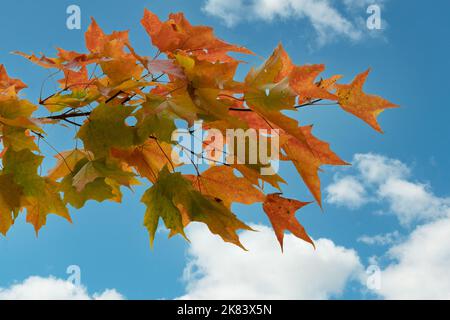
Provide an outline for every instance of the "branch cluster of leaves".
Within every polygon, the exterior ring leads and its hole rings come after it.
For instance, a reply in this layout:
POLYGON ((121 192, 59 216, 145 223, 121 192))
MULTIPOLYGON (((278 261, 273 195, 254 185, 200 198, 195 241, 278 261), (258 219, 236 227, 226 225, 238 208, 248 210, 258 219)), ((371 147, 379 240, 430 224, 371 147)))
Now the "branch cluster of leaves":
POLYGON ((249 50, 223 41, 215 37, 212 29, 204 26, 192 26, 181 13, 173 14, 164 22, 147 9, 141 22, 159 53, 153 58, 137 54, 130 43, 127 30, 106 35, 93 19, 85 35, 88 52, 81 53, 59 49, 55 58, 17 53, 44 68, 54 69, 64 76, 58 81, 62 89, 38 102, 51 113, 42 119, 32 116, 39 107, 20 97, 19 92, 26 87, 24 83, 9 77, 4 67, 0 65, 0 133, 2 143, 0 181, 0 232, 6 234, 21 211, 26 211, 26 218, 37 231, 46 223, 47 214, 56 214, 70 220, 67 204, 80 209, 88 200, 121 202, 121 187, 131 187, 139 183, 138 177, 146 178, 151 185, 141 199, 147 208, 144 221, 152 242, 161 218, 171 233, 184 235, 184 227, 192 222, 205 223, 211 232, 242 247, 236 230, 251 228, 237 218, 231 209, 233 203, 262 203, 281 245, 285 229, 307 242, 313 243, 295 216, 296 211, 308 203, 282 197, 280 193, 265 195, 264 183, 279 189, 284 180, 279 175, 265 176, 260 174, 261 164, 217 164, 196 175, 180 174, 169 156, 175 143, 170 137, 179 119, 191 126, 195 120, 203 120, 207 126, 222 129, 231 128, 280 129, 283 160, 292 162, 317 202, 321 206, 319 171, 322 165, 346 165, 325 143, 312 135, 312 126, 302 126, 282 111, 318 104, 325 100, 336 104, 346 111, 362 119, 375 129, 381 131, 376 118, 381 111, 396 106, 382 98, 363 93, 363 85, 369 72, 361 73, 351 84, 337 84, 340 76, 318 79, 325 65, 294 65, 280 44, 261 67, 250 71, 243 82, 237 81, 235 75, 239 62, 228 53, 253 54, 249 50), (41 175, 39 168, 43 159, 35 140, 46 139, 45 126, 66 123, 78 128, 75 139, 81 140, 84 147, 57 153, 58 163, 47 175, 41 175))

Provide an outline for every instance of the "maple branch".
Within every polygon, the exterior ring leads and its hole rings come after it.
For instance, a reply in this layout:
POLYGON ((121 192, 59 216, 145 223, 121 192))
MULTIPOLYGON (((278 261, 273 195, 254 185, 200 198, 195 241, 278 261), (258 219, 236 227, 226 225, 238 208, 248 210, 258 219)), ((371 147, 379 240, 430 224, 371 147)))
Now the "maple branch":
POLYGON ((304 107, 316 105, 316 103, 320 102, 321 101, 323 100, 321 99, 315 99, 317 100, 313 100, 306 103, 294 106, 294 108, 302 108, 304 107))
POLYGON ((36 119, 42 120, 46 119, 51 120, 62 120, 66 121, 67 119, 79 117, 89 116, 92 113, 89 111, 85 112, 74 112, 64 113, 56 115, 54 115, 38 118, 36 119))
MULTIPOLYGON (((306 103, 298 105, 295 105, 294 108, 298 109, 303 108, 308 106, 312 106, 331 105, 335 105, 338 103, 322 104, 317 103, 322 101, 322 99, 317 99, 306 103)), ((248 112, 252 112, 255 111, 249 108, 240 108, 232 107, 228 109, 230 110, 229 111, 248 112)), ((241 101, 239 98, 237 98, 230 96, 229 97, 235 98, 235 99, 241 101)))
POLYGON ((340 104, 337 102, 331 102, 329 103, 309 103, 297 106, 294 107, 296 108, 300 108, 308 106, 335 106, 340 104))
MULTIPOLYGON (((190 162, 191 162, 194 167, 196 171, 197 177, 201 177, 201 175, 197 164, 195 164, 194 159, 193 161, 192 157, 189 157, 190 162)), ((198 183, 198 187, 201 194, 202 191, 201 186, 200 179, 197 179, 198 183)), ((186 147, 180 145, 182 148, 188 150, 186 147)), ((190 151, 193 156, 194 154, 195 153, 191 150, 188 151, 190 151)))
POLYGON ((56 152, 58 156, 62 159, 64 163, 70 172, 73 173, 71 168, 67 162, 65 157, 49 142, 46 139, 44 135, 36 131, 32 130, 31 130, 33 134, 35 134, 38 138, 38 139, 43 141, 46 144, 54 151, 56 152))
POLYGON ((105 103, 108 103, 120 95, 120 94, 125 93, 124 91, 120 90, 106 100, 105 103))
MULTIPOLYGON (((213 159, 205 157, 203 154, 203 153, 198 154, 182 145, 178 143, 177 144, 176 146, 178 146, 190 153, 194 156, 197 157, 201 157, 201 159, 209 161, 226 166, 230 167, 232 166, 228 163, 227 163, 213 159)), ((192 163, 192 160, 191 161, 192 163)), ((200 177, 200 174, 199 175, 200 177)))
POLYGON ((66 86, 62 89, 58 90, 58 91, 50 95, 43 99, 40 98, 39 100, 39 104, 45 106, 45 102, 51 98, 67 91, 73 87, 80 86, 85 86, 85 88, 93 84, 92 83, 97 79, 92 79, 86 83, 82 82, 78 83, 74 83, 68 86, 66 86))
MULTIPOLYGON (((61 114, 37 118, 41 120, 45 119, 52 120, 61 120, 77 126, 81 126, 81 125, 68 119, 73 118, 88 116, 92 113, 90 111, 84 112, 70 112, 75 109, 70 110, 65 112, 61 114)), ((323 99, 317 99, 306 103, 294 106, 296 109, 303 108, 309 106, 331 105, 335 105, 337 103, 323 104, 319 104, 323 99)), ((227 110, 231 111, 246 112, 254 112, 254 110, 247 108, 239 108, 231 107, 227 110)), ((124 92, 120 91, 115 94, 106 100, 106 103, 117 97, 119 95, 124 92)), ((126 98, 122 103, 129 101, 135 95, 131 95, 126 98)), ((235 98, 238 99, 240 98, 235 98)))
POLYGON ((68 119, 61 119, 64 121, 70 124, 80 127, 83 125, 80 124, 75 122, 68 119))
POLYGON ((232 107, 227 110, 232 111, 247 112, 253 112, 253 110, 249 108, 236 108, 232 107))
POLYGON ((57 71, 52 73, 48 75, 48 76, 41 84, 39 99, 39 101, 42 101, 42 96, 44 88, 45 85, 48 80, 60 72, 62 71, 60 70, 57 71))
POLYGON ((173 172, 175 172, 175 167, 172 161, 168 155, 166 153, 160 144, 158 140, 155 136, 149 136, 149 138, 154 140, 157 143, 158 147, 170 164, 173 172))
POLYGON ((232 99, 238 101, 242 102, 246 100, 243 98, 238 98, 231 95, 225 94, 218 94, 218 97, 224 97, 232 99))

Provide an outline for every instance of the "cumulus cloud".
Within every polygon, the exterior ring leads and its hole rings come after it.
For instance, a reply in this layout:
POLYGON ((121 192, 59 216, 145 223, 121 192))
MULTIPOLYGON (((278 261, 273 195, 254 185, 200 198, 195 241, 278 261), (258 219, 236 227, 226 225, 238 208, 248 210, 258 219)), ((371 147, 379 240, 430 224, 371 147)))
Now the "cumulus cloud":
POLYGON ((450 199, 435 196, 427 185, 398 179, 390 179, 380 186, 378 192, 379 198, 387 200, 390 204, 390 210, 397 215, 401 223, 408 225, 413 221, 422 221, 431 220, 448 215, 450 212, 450 199))
MULTIPOLYGON (((365 29, 359 27, 361 16, 353 18, 339 10, 334 1, 326 0, 206 0, 202 10, 212 16, 220 18, 226 25, 231 27, 237 24, 241 21, 249 20, 264 21, 272 21, 278 19, 305 19, 312 25, 318 36, 319 44, 323 44, 337 36, 342 36, 352 40, 358 40, 362 38, 365 29)), ((369 5, 368 1, 344 0, 344 8, 349 11, 359 8, 359 12, 364 15, 366 10, 361 10, 361 3, 369 5)))
POLYGON ((367 154, 356 154, 354 157, 353 164, 358 171, 361 176, 361 178, 369 183, 381 183, 391 178, 396 179, 403 179, 407 178, 410 174, 410 169, 404 164, 399 160, 386 157, 382 155, 369 153, 367 154))
POLYGON ((344 206, 356 210, 368 202, 388 205, 388 211, 396 215, 402 225, 409 225, 414 222, 431 221, 450 214, 450 198, 436 196, 427 184, 414 181, 410 178, 412 170, 406 165, 398 160, 375 154, 356 154, 353 160, 354 173, 335 177, 335 181, 326 188, 327 198, 328 203, 344 206))
POLYGON ((350 176, 347 176, 340 179, 336 179, 335 182, 327 187, 327 202, 333 204, 340 206, 347 206, 353 208, 358 208, 368 202, 366 191, 363 185, 355 178, 350 176))
POLYGON ((412 180, 412 170, 405 164, 398 160, 375 154, 358 154, 353 158, 354 167, 344 175, 337 175, 334 182, 327 188, 327 201, 336 204, 345 205, 351 209, 356 209, 356 203, 378 205, 395 214, 402 225, 412 229, 404 238, 396 231, 390 233, 372 236, 362 235, 357 241, 372 245, 389 245, 389 249, 383 256, 389 264, 381 270, 380 277, 381 281, 379 290, 375 291, 382 297, 388 299, 450 299, 450 244, 446 240, 450 238, 450 197, 441 197, 434 194, 431 187, 427 184, 412 180), (354 196, 355 185, 361 198, 354 196), (352 202, 352 197, 359 200, 352 202))
POLYGON ((0 288, 0 300, 121 300, 125 298, 114 289, 108 289, 100 293, 95 293, 91 296, 85 287, 76 285, 69 281, 56 278, 52 276, 48 277, 31 276, 22 282, 14 284, 7 288, 0 288))
POLYGON ((203 7, 203 11, 213 16, 218 17, 223 20, 226 25, 230 27, 236 25, 242 18, 243 11, 244 7, 244 0, 231 0, 227 1, 221 0, 207 0, 203 7))
MULTIPOLYGON (((377 205, 395 214, 402 225, 407 226, 403 235, 399 230, 373 236, 363 235, 356 240, 369 245, 387 246, 385 253, 368 262, 384 261, 380 271, 380 286, 374 293, 385 299, 450 299, 450 243, 450 198, 436 196, 427 184, 414 181, 411 168, 399 160, 375 154, 359 154, 354 157, 354 166, 337 175, 332 185, 327 188, 327 202, 354 208, 370 203, 373 207, 377 205)), ((191 243, 188 250, 188 261, 184 273, 186 292, 182 299, 323 299, 339 297, 353 280, 359 282, 363 291, 366 280, 358 253, 351 248, 339 246, 329 239, 316 239, 317 250, 288 233, 285 237, 285 253, 281 253, 272 230, 265 226, 254 226, 259 232, 245 231, 241 233, 241 240, 250 252, 245 252, 238 248, 213 237, 201 225, 194 225, 187 230, 191 243)))
POLYGON ((446 217, 417 227, 410 235, 406 241, 394 246, 389 250, 388 255, 395 261, 381 271, 381 284, 378 294, 387 299, 450 299, 450 245, 448 241, 450 238, 450 217, 446 217))
POLYGON ((234 246, 224 243, 219 238, 213 238, 202 225, 194 225, 188 229, 188 235, 191 241, 188 253, 189 262, 184 271, 184 279, 186 283, 186 294, 180 299, 324 299, 341 295, 349 281, 358 277, 363 270, 357 253, 353 250, 339 246, 327 239, 319 239, 315 241, 316 251, 308 244, 289 234, 285 235, 284 248, 284 254, 282 254, 272 229, 262 225, 254 226, 258 232, 245 231, 240 234, 241 240, 250 251, 246 252, 234 246))

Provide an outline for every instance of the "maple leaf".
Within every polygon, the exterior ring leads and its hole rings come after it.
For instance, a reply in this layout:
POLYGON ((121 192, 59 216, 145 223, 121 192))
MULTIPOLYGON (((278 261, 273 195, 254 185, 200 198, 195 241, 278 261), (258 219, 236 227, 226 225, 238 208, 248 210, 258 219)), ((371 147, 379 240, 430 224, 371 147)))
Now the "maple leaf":
POLYGON ((37 151, 39 150, 34 140, 34 137, 29 134, 29 130, 19 127, 3 126, 2 132, 3 134, 3 141, 5 148, 11 148, 16 151, 20 151, 24 149, 28 149, 33 151, 37 151))
POLYGON ((202 88, 219 89, 226 91, 241 91, 242 89, 241 83, 235 80, 235 76, 239 63, 238 61, 214 62, 200 60, 196 57, 180 52, 175 55, 176 62, 182 69, 187 80, 189 80, 194 88, 202 88))
POLYGON ((127 125, 125 121, 131 114, 134 110, 134 108, 129 106, 101 104, 93 110, 88 119, 80 129, 77 136, 84 142, 85 148, 99 158, 108 154, 111 147, 129 147, 134 144, 136 137, 135 129, 127 125))
POLYGON ((16 152, 8 149, 3 158, 4 173, 12 175, 14 179, 14 183, 21 187, 23 191, 21 202, 27 210, 27 216, 26 220, 34 226, 37 234, 42 226, 46 224, 47 214, 55 214, 61 216, 71 221, 68 211, 61 198, 58 192, 58 184, 50 179, 42 177, 38 175, 38 167, 42 164, 43 157, 35 154, 27 149, 16 152))
POLYGON ((37 179, 36 181, 35 189, 40 191, 32 196, 25 197, 27 212, 26 221, 33 225, 37 234, 42 227, 46 224, 47 217, 50 213, 58 215, 65 218, 70 222, 72 222, 67 208, 61 198, 58 192, 58 184, 48 179, 44 179, 39 181, 37 179))
POLYGON ((279 194, 271 194, 266 197, 263 208, 269 219, 272 225, 282 250, 283 248, 284 231, 287 230, 297 237, 305 241, 310 243, 314 246, 313 240, 309 237, 304 228, 298 221, 295 216, 296 211, 310 203, 307 202, 301 202, 297 200, 289 199, 281 197, 279 194))
POLYGON ((14 51, 13 53, 17 55, 21 56, 38 65, 44 68, 61 68, 62 66, 60 62, 58 59, 46 57, 47 56, 43 55, 39 57, 34 54, 29 55, 20 51, 14 51))
POLYGON ((261 168, 264 167, 260 164, 235 164, 231 166, 236 169, 248 180, 255 185, 259 185, 259 180, 261 180, 268 183, 278 190, 281 190, 280 183, 287 183, 282 177, 277 174, 269 175, 261 175, 261 168))
POLYGON ((83 150, 75 149, 70 151, 61 152, 55 156, 58 161, 55 167, 50 171, 49 170, 48 176, 50 179, 57 180, 66 176, 74 171, 76 165, 83 159, 92 158, 92 155, 83 150))
POLYGON ((128 31, 114 32, 110 35, 106 35, 96 22, 94 18, 91 18, 91 23, 85 35, 86 45, 89 51, 94 52, 101 52, 106 50, 106 48, 111 42, 118 43, 121 49, 128 41, 128 31))
POLYGON ((94 162, 90 161, 87 161, 77 172, 73 179, 72 185, 74 186, 77 192, 79 192, 83 191, 88 184, 101 177, 102 176, 100 172, 96 167, 94 162))
POLYGON ((67 94, 56 94, 46 99, 42 104, 46 107, 48 111, 53 112, 58 112, 63 110, 67 108, 76 109, 84 107, 90 104, 99 99, 100 95, 97 89, 93 89, 89 86, 80 86, 87 89, 85 90, 75 90, 67 94))
POLYGON ((201 61, 194 57, 191 57, 177 52, 175 56, 177 62, 184 72, 186 78, 174 80, 172 85, 166 88, 171 94, 164 107, 179 116, 185 119, 191 126, 194 120, 201 119, 209 122, 220 120, 225 121, 232 126, 238 120, 230 116, 229 112, 230 102, 219 98, 221 94, 226 93, 230 90, 242 90, 241 84, 233 79, 238 65, 238 62, 230 62, 212 63, 208 61, 201 61))
POLYGON ((155 74, 160 73, 162 73, 180 78, 184 78, 184 73, 182 69, 178 66, 171 60, 154 59, 147 62, 146 64, 148 71, 155 74))
POLYGON ((13 175, 15 182, 23 188, 25 195, 32 195, 40 190, 34 190, 35 185, 42 182, 42 178, 37 174, 39 166, 40 166, 43 160, 43 156, 38 155, 27 149, 16 152, 12 148, 8 148, 2 159, 4 173, 13 175))
POLYGON ((76 184, 75 177, 86 164, 89 160, 87 158, 83 158, 76 163, 71 172, 66 175, 61 182, 60 189, 64 194, 63 201, 70 204, 74 207, 78 209, 83 207, 87 201, 92 200, 100 202, 107 200, 113 200, 111 201, 121 202, 121 196, 120 185, 112 179, 98 176, 90 182, 85 184, 81 190, 77 190, 76 184))
POLYGON ((203 172, 202 172, 200 176, 192 175, 185 175, 186 178, 192 181, 192 184, 195 189, 202 193, 221 200, 228 207, 234 202, 245 204, 251 204, 264 201, 264 194, 259 190, 248 180, 242 177, 237 177, 234 173, 233 168, 226 166, 214 166, 203 172))
POLYGON ((7 125, 9 126, 35 130, 35 131, 42 132, 38 126, 31 118, 32 113, 37 110, 37 107, 28 101, 26 100, 17 99, 17 97, 8 95, 0 95, 0 125, 7 125))
POLYGON ((68 69, 64 70, 64 78, 59 80, 58 81, 62 87, 63 88, 69 88, 72 90, 80 90, 85 89, 90 86, 90 82, 88 78, 88 73, 87 69, 84 65, 80 70, 75 71, 68 69))
POLYGON ((292 89, 300 96, 299 103, 302 103, 314 99, 320 99, 337 100, 337 97, 329 92, 325 87, 318 85, 313 81, 318 77, 318 75, 325 70, 325 65, 306 65, 304 66, 298 66, 294 67, 289 75, 289 83, 292 89))
POLYGON ((280 128, 295 137, 301 141, 306 142, 305 138, 302 131, 298 125, 297 121, 280 112, 284 110, 297 110, 294 108, 295 100, 295 95, 289 85, 288 81, 275 82, 288 71, 292 69, 290 64, 286 67, 286 53, 280 44, 268 60, 258 70, 252 69, 245 79, 246 88, 245 95, 245 99, 250 108, 259 114, 264 120, 269 122, 269 127, 280 128))
POLYGON ((286 153, 286 157, 281 157, 293 162, 296 168, 311 192, 320 206, 322 206, 321 198, 320 183, 318 172, 322 165, 349 165, 342 160, 330 149, 329 144, 318 139, 311 134, 312 126, 301 127, 307 141, 307 144, 302 143, 293 137, 289 138, 282 146, 286 153))
POLYGON ((77 69, 85 67, 90 64, 99 63, 102 58, 95 54, 88 54, 80 53, 73 51, 68 51, 61 48, 57 48, 58 52, 56 57, 48 57, 44 55, 38 56, 34 54, 27 54, 23 52, 19 51, 15 51, 12 53, 23 57, 35 64, 41 67, 48 69, 56 69, 64 71, 72 70, 75 71, 77 69))
POLYGON ((14 218, 18 213, 21 207, 22 188, 14 182, 14 176, 10 174, 0 174, 0 234, 1 232, 4 236, 10 228, 14 222, 14 218))
POLYGON ((334 90, 336 82, 342 78, 342 75, 335 75, 327 79, 321 79, 316 85, 328 91, 334 90))
POLYGON ((146 191, 141 200, 147 207, 147 209, 144 220, 144 224, 148 230, 150 238, 150 242, 153 247, 153 245, 155 234, 161 217, 167 229, 168 228, 175 234, 180 234, 184 237, 187 238, 184 232, 184 227, 181 213, 174 202, 174 198, 178 192, 174 190, 180 191, 183 189, 188 189, 187 181, 184 181, 179 173, 171 176, 168 170, 161 172, 160 177, 150 189, 146 191))
POLYGON ((90 52, 100 54, 102 58, 99 64, 104 72, 113 84, 118 84, 130 79, 138 79, 142 73, 143 69, 143 66, 139 65, 136 58, 133 54, 124 52, 124 48, 128 43, 128 31, 113 32, 113 33, 107 36, 92 17, 91 23, 85 35, 86 42, 86 46, 90 52))
POLYGON ((380 97, 373 95, 369 95, 363 92, 363 86, 371 69, 359 74, 353 81, 352 83, 348 85, 336 84, 337 92, 336 94, 339 98, 339 105, 346 111, 358 117, 367 123, 377 131, 382 132, 381 128, 377 121, 377 116, 386 109, 399 107, 398 106, 380 97))
POLYGON ((135 179, 135 175, 131 172, 122 168, 120 163, 115 162, 110 159, 105 159, 101 159, 85 161, 83 166, 74 174, 72 184, 78 192, 83 191, 87 185, 93 182, 98 178, 107 178, 116 182, 117 184, 125 186, 130 188, 133 184, 134 186, 140 183, 135 179))
POLYGON ((88 184, 85 187, 82 191, 77 191, 75 187, 73 187, 73 177, 66 176, 62 181, 60 189, 64 194, 63 201, 73 206, 74 208, 79 209, 83 207, 87 201, 94 200, 98 202, 102 202, 106 200, 121 202, 121 198, 122 196, 120 190, 116 184, 110 180, 103 178, 99 178, 88 184))
POLYGON ((145 143, 150 136, 157 138, 160 141, 171 143, 172 141, 172 134, 176 129, 175 121, 176 117, 167 108, 161 107, 165 102, 164 98, 154 95, 147 95, 146 100, 142 105, 142 107, 136 112, 135 116, 137 120, 136 127, 138 137, 141 142, 145 143))
POLYGON ((180 50, 193 54, 202 60, 214 61, 228 61, 235 60, 226 54, 231 51, 248 54, 253 54, 247 49, 229 44, 215 37, 212 28, 204 26, 193 26, 187 21, 182 13, 170 14, 169 19, 165 22, 161 22, 159 18, 153 13, 146 9, 141 22, 151 39, 153 44, 162 52, 168 53, 180 50))
POLYGON ((67 50, 61 48, 57 48, 57 53, 58 61, 61 61, 65 69, 76 69, 80 68, 85 67, 90 64, 98 63, 101 58, 93 54, 87 53, 80 53, 75 51, 67 50))
POLYGON ((149 189, 145 193, 141 200, 147 207, 144 223, 149 232, 151 244, 153 245, 154 237, 158 226, 158 222, 161 217, 164 222, 165 226, 171 230, 172 234, 182 234, 185 238, 182 210, 187 217, 187 223, 194 221, 206 223, 212 233, 217 234, 222 237, 224 241, 233 243, 243 248, 235 231, 240 229, 253 230, 237 219, 235 215, 224 206, 213 198, 205 196, 193 188, 191 182, 183 177, 180 173, 170 173, 166 167, 161 171, 156 183, 149 189))
POLYGON ((140 176, 145 177, 153 183, 157 181, 158 174, 164 166, 174 167, 175 165, 171 159, 172 147, 168 144, 163 142, 159 142, 155 139, 149 139, 141 146, 128 149, 112 149, 112 155, 117 158, 127 163, 127 165, 136 169, 140 176))
POLYGON ((169 111, 178 117, 188 122, 190 126, 198 119, 198 114, 200 110, 196 104, 192 100, 192 99, 187 90, 183 90, 184 86, 177 90, 173 89, 171 96, 161 104, 161 108, 165 109, 169 111))
POLYGON ((3 64, 0 64, 0 91, 4 91, 2 90, 7 89, 10 87, 13 87, 14 91, 17 93, 28 86, 18 79, 13 79, 8 76, 6 69, 3 64))

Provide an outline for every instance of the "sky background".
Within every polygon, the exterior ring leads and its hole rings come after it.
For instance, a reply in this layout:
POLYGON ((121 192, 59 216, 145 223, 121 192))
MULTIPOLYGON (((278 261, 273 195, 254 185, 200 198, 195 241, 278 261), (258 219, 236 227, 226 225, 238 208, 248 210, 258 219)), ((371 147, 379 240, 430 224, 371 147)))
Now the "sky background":
MULTIPOLYGON (((323 63, 328 67, 324 75, 343 74, 343 82, 350 82, 354 76, 370 67, 372 71, 365 86, 366 92, 380 95, 402 107, 380 115, 380 122, 385 134, 379 134, 359 120, 336 107, 325 106, 301 111, 296 117, 304 124, 314 123, 314 135, 331 143, 333 151, 355 166, 344 169, 325 167, 321 176, 325 203, 323 212, 314 204, 303 209, 297 216, 318 244, 316 251, 300 240, 287 235, 285 253, 281 254, 274 234, 262 225, 269 225, 260 206, 237 206, 235 212, 245 221, 258 226, 260 233, 243 233, 243 242, 251 251, 245 252, 223 243, 197 225, 189 229, 190 244, 180 237, 168 239, 165 231, 158 232, 153 251, 149 246, 147 230, 142 225, 145 208, 139 201, 144 188, 140 187, 133 192, 125 191, 123 204, 91 202, 81 210, 71 210, 73 225, 56 216, 51 216, 37 239, 31 225, 25 223, 24 215, 18 219, 6 238, 0 237, 0 298, 33 295, 42 296, 60 291, 62 297, 94 297, 95 293, 131 299, 214 298, 293 298, 370 299, 419 297, 430 298, 450 297, 450 241, 450 192, 449 151, 450 137, 449 116, 450 26, 450 3, 444 0, 426 1, 339 1, 281 0, 277 1, 205 0, 49 1, 2 1, 0 13, 0 62, 5 65, 11 77, 22 79, 30 88, 23 91, 27 98, 35 102, 48 72, 9 52, 16 50, 53 55, 56 47, 84 51, 84 35, 92 15, 106 32, 129 29, 131 42, 139 53, 150 56, 155 51, 139 22, 146 7, 165 19, 168 13, 183 11, 192 24, 213 26, 218 36, 228 42, 242 45, 257 53, 256 57, 244 57, 247 62, 239 71, 240 78, 250 66, 258 66, 280 41, 296 64, 323 63), (366 9, 370 3, 380 4, 383 30, 370 31, 365 27, 366 9), (80 5, 82 18, 81 30, 66 29, 66 7, 72 4, 80 5), (73 288, 65 282, 68 265, 79 265, 83 288, 73 288), (365 270, 371 265, 378 265, 380 282, 375 291, 366 286, 365 270)), ((281 174, 289 184, 283 188, 286 196, 308 201, 313 200, 293 167, 282 166, 281 174)), ((60 150, 73 147, 71 131, 48 130, 48 140, 60 150)), ((55 90, 51 81, 44 91, 55 90)))

